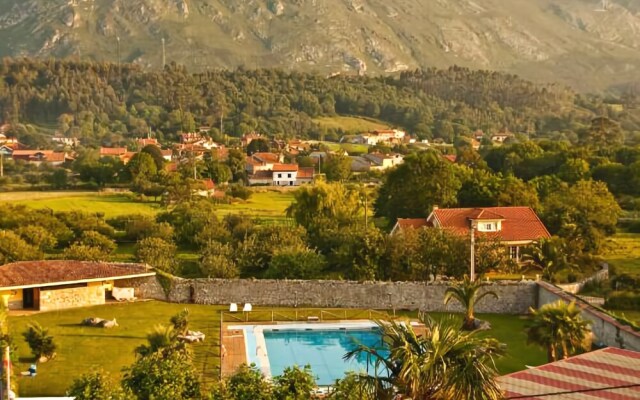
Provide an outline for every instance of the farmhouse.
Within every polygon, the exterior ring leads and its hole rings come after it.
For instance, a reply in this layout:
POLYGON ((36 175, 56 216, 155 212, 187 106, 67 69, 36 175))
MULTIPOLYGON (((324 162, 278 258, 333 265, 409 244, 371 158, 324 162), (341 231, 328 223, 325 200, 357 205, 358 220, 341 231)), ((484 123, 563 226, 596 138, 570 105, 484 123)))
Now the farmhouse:
POLYGON ((399 219, 393 229, 392 234, 398 233, 404 229, 426 227, 445 229, 458 236, 469 236, 473 228, 474 235, 492 238, 498 238, 503 245, 508 247, 510 257, 514 259, 520 259, 520 249, 542 238, 549 238, 550 234, 535 212, 529 207, 502 207, 442 209, 435 207, 427 219, 399 219))
POLYGON ((138 264, 93 262, 77 261, 23 261, 0 266, 0 297, 5 305, 12 309, 23 309, 45 311, 104 304, 114 286, 118 286, 119 280, 154 276, 155 274, 148 265, 138 264))
POLYGON ((67 154, 63 152, 55 152, 52 150, 14 150, 11 155, 14 160, 22 160, 28 162, 32 164, 39 165, 43 163, 48 163, 49 165, 56 166, 60 165, 71 158, 67 156, 67 154))

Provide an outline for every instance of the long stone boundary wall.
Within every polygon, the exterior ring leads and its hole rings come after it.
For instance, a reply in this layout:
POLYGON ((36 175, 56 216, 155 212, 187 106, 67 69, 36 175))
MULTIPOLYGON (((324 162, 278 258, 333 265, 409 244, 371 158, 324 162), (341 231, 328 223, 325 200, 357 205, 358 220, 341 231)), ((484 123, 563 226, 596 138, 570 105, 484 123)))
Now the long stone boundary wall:
MULTIPOLYGON (((213 304, 250 303, 254 306, 292 307, 297 306, 322 307, 326 308, 397 309, 419 310, 437 312, 451 311, 456 313, 463 310, 455 300, 444 306, 443 300, 445 291, 450 284, 445 282, 365 282, 341 281, 262 280, 187 279, 158 277, 123 281, 118 281, 117 286, 132 286, 136 288, 136 296, 140 298, 149 298, 179 303, 213 304)), ((492 290, 498 294, 499 300, 488 296, 476 306, 476 312, 483 313, 524 314, 537 303, 537 284, 532 281, 514 282, 501 281, 490 283, 484 290, 492 290)))
POLYGON ((640 351, 640 332, 637 332, 630 327, 619 322, 607 314, 601 311, 575 296, 564 291, 560 288, 551 284, 544 282, 538 282, 539 291, 538 296, 538 307, 550 303, 560 300, 567 302, 575 301, 582 311, 581 313, 582 317, 592 322, 591 329, 597 340, 610 347, 617 347, 640 351))

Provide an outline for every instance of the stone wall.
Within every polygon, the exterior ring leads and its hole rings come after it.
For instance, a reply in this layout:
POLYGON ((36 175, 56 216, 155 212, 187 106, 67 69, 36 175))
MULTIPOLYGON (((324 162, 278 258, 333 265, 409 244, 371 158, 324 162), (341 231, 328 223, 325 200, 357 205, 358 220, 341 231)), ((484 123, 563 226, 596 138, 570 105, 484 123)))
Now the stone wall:
MULTIPOLYGON (((118 281, 117 286, 136 286, 136 296, 142 298, 151 298, 179 303, 188 303, 209 304, 250 303, 255 306, 293 307, 294 306, 355 308, 370 309, 403 309, 431 311, 463 311, 455 301, 445 306, 443 303, 444 293, 449 284, 445 282, 424 283, 420 282, 374 282, 330 281, 265 280, 173 279, 168 297, 155 278, 132 281, 118 281)), ((488 297, 476 306, 476 311, 482 313, 525 314, 531 306, 536 305, 537 289, 536 282, 493 282, 486 288, 499 294, 499 300, 488 297)))
POLYGON ((608 264, 604 263, 602 265, 602 269, 592 276, 583 280, 579 282, 567 284, 558 284, 557 286, 567 292, 572 294, 576 294, 588 283, 594 281, 600 281, 608 279, 609 275, 609 268, 608 264))
POLYGON ((45 287, 40 290, 39 311, 48 311, 87 306, 105 304, 105 291, 102 283, 91 283, 84 287, 62 288, 48 291, 45 287))
POLYGON ((592 321, 591 329, 597 340, 608 346, 625 348, 637 351, 640 351, 640 332, 636 332, 630 327, 620 323, 606 313, 601 311, 582 300, 564 291, 560 288, 545 282, 539 282, 538 307, 550 303, 560 300, 567 302, 575 301, 578 306, 582 308, 582 318, 592 321))

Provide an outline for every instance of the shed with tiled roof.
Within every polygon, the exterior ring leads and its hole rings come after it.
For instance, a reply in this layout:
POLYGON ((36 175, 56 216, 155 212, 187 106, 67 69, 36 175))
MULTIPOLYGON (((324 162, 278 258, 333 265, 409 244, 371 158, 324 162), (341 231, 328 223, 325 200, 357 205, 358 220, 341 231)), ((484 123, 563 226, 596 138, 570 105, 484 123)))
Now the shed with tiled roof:
POLYGON ((25 261, 12 263, 0 266, 0 296, 5 304, 11 309, 31 309, 43 311, 104 304, 114 286, 118 286, 118 281, 137 278, 151 277, 156 274, 149 266, 142 264, 95 262, 64 260, 49 260, 45 261, 25 261))

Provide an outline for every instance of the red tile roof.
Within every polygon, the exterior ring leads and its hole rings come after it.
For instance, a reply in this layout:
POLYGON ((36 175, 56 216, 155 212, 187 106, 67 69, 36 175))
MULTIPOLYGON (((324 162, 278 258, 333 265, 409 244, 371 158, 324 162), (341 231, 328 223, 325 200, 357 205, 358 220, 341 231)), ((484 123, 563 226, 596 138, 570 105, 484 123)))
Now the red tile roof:
POLYGON ((138 144, 139 145, 143 147, 147 145, 158 145, 158 143, 157 139, 153 138, 140 138, 136 140, 138 144))
POLYGON ((520 399, 524 400, 545 399, 563 400, 576 399, 640 399, 640 353, 633 351, 614 348, 605 348, 541 366, 514 373, 498 378, 498 382, 505 393, 505 399, 520 399))
POLYGON ((280 159, 278 155, 274 153, 262 152, 257 152, 252 155, 251 158, 259 162, 266 163, 277 163, 281 160, 280 159))
POLYGON ((12 154, 14 157, 17 156, 34 156, 39 153, 44 155, 47 156, 54 153, 54 151, 52 150, 14 150, 12 154))
POLYGON ((205 190, 211 190, 215 189, 215 185, 213 181, 210 179, 204 179, 201 181, 204 186, 205 190))
POLYGON ((122 147, 123 148, 117 148, 101 147, 100 150, 100 155, 103 156, 118 156, 123 155, 127 153, 127 149, 122 147))
POLYGON ((273 169, 274 172, 293 172, 298 171, 298 165, 294 164, 274 164, 273 169))
POLYGON ((451 162, 454 163, 457 161, 457 155, 448 154, 446 155, 442 155, 442 157, 446 160, 451 162))
POLYGON ((87 281, 105 279, 122 279, 137 276, 151 276, 155 274, 150 268, 143 264, 72 261, 56 260, 52 261, 26 261, 7 264, 0 267, 0 288, 11 288, 18 287, 59 285, 68 282, 87 281))
POLYGON ((431 220, 435 219, 434 225, 451 230, 453 233, 461 235, 469 235, 470 219, 481 220, 502 220, 502 230, 491 234, 498 237, 504 241, 528 241, 551 237, 549 233, 544 225, 533 210, 528 207, 490 207, 486 208, 467 208, 435 209, 430 217, 431 220))
POLYGON ((297 178, 300 179, 309 179, 314 177, 315 169, 314 167, 300 167, 298 171, 297 178))

